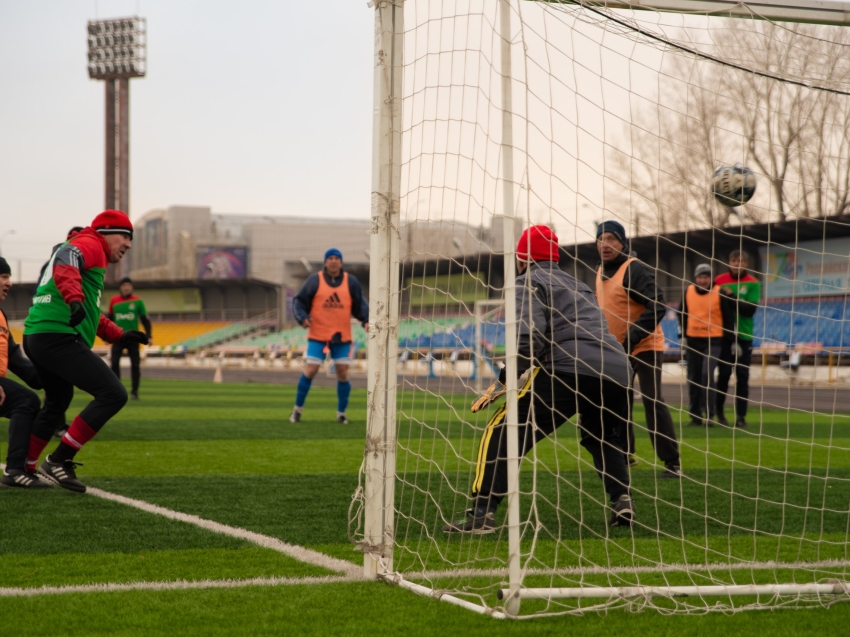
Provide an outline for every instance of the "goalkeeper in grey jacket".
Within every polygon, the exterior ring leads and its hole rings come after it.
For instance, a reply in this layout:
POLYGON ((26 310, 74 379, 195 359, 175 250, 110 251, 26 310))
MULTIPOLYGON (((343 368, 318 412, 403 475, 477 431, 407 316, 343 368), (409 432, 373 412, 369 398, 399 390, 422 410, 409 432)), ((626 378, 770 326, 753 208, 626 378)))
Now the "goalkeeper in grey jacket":
MULTIPOLYGON (((630 526, 634 518, 634 507, 630 495, 630 480, 619 437, 622 421, 628 419, 628 385, 631 373, 625 351, 610 333, 593 291, 586 285, 558 268, 558 237, 546 226, 531 226, 522 234, 517 249, 518 271, 516 294, 518 321, 518 373, 528 372, 518 392, 519 453, 522 458, 536 442, 549 435, 575 414, 580 414, 581 445, 589 452, 611 502, 610 526, 630 526)), ((495 511, 507 492, 507 444, 505 423, 506 405, 501 405, 488 421, 481 439, 474 482, 472 486, 473 506, 461 519, 447 523, 443 532, 484 534, 495 531, 495 511)), ((499 381, 472 405, 473 413, 483 409, 504 393, 505 369, 499 381)))

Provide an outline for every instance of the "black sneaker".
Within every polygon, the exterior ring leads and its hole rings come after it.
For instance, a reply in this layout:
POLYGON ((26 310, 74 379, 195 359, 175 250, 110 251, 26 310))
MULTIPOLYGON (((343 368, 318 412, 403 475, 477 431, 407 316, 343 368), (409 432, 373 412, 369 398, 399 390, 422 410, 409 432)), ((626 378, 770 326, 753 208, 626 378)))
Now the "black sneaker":
POLYGON ((130 396, 131 400, 139 401, 139 396, 137 392, 133 392, 130 396))
POLYGON ((665 469, 659 476, 659 478, 664 479, 681 479, 681 470, 679 465, 672 463, 665 463, 665 469))
POLYGON ((478 510, 477 515, 475 510, 471 509, 466 511, 463 518, 445 525, 440 529, 445 533, 466 533, 478 535, 481 534, 489 534, 495 532, 495 527, 494 512, 478 510))
POLYGON ((705 426, 705 422, 701 419, 693 418, 688 422, 687 426, 692 427, 701 427, 705 426))
POLYGON ((0 478, 0 487, 24 488, 29 489, 44 489, 52 487, 47 481, 40 480, 37 474, 18 470, 7 470, 0 478))
POLYGON ((631 526, 634 520, 635 514, 633 501, 629 495, 624 494, 620 496, 618 500, 611 505, 612 513, 608 523, 609 527, 624 526, 631 526))
POLYGON ((720 426, 727 427, 727 428, 730 426, 728 421, 723 413, 716 415, 715 420, 720 426))
POLYGON ((735 427, 738 428, 746 428, 749 426, 744 418, 737 418, 735 421, 735 427))
POLYGON ((338 412, 336 418, 336 422, 342 424, 350 424, 350 422, 347 418, 344 412, 338 412))
POLYGON ((52 462, 48 455, 40 466, 38 471, 41 476, 63 488, 80 493, 86 493, 86 486, 78 480, 75 472, 76 466, 82 466, 82 463, 78 463, 70 460, 62 462, 52 462))
POLYGON ((302 410, 298 409, 299 408, 294 408, 289 418, 289 423, 299 423, 301 419, 302 410))

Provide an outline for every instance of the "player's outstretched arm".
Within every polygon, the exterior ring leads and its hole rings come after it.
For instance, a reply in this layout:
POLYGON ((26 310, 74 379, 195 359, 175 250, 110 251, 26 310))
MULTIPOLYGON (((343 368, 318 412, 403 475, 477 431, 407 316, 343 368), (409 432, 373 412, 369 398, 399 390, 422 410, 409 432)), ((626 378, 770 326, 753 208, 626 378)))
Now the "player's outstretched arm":
POLYGON ((103 314, 101 313, 97 330, 97 336, 106 342, 112 344, 118 342, 124 334, 124 331, 103 314))

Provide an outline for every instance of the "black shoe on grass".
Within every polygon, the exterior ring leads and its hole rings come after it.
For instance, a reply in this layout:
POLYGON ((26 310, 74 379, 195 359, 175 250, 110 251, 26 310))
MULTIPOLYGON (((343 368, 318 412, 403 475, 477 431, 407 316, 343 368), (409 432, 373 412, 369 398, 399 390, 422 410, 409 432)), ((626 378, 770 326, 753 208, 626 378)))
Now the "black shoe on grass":
POLYGON ((494 512, 470 509, 466 511, 463 518, 445 525, 440 529, 445 533, 467 533, 477 535, 489 534, 495 532, 495 527, 494 512))
POLYGON ((78 480, 75 472, 76 466, 82 466, 82 464, 69 460, 62 462, 52 462, 48 455, 40 466, 38 472, 40 476, 54 483, 63 488, 80 493, 86 493, 86 486, 78 480))
POLYGON ((701 427, 705 426, 705 421, 701 419, 693 418, 688 422, 687 426, 692 427, 701 427))
POLYGON ((746 428, 749 426, 744 418, 737 418, 735 421, 735 427, 738 428, 746 428))
POLYGON ((723 413, 716 415, 715 420, 720 426, 726 427, 730 427, 730 425, 728 421, 723 413))
POLYGON ((344 412, 337 412, 336 418, 336 422, 342 424, 350 424, 350 422, 347 418, 344 412))
POLYGON ((7 470, 0 478, 0 487, 22 488, 29 489, 45 489, 52 488, 50 484, 40 479, 36 474, 18 470, 7 470))
POLYGON ((139 401, 139 397, 138 392, 132 392, 130 396, 131 400, 139 401))
POLYGON ((634 520, 635 514, 633 501, 629 495, 624 494, 619 497, 618 500, 611 505, 612 513, 608 523, 609 527, 626 526, 631 526, 634 520))
POLYGON ((679 465, 672 463, 666 463, 665 469, 659 476, 659 478, 664 479, 681 479, 681 469, 679 465))
POLYGON ((293 410, 289 418, 289 422, 295 424, 299 423, 301 419, 302 410, 296 407, 293 410))

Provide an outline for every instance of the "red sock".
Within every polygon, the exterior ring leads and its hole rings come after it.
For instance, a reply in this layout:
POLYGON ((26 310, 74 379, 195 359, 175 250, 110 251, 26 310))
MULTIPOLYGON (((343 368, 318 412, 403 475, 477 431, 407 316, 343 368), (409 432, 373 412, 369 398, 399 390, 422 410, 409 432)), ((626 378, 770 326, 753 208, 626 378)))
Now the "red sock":
POLYGON ((27 468, 34 467, 37 465, 39 457, 49 442, 49 440, 43 440, 33 435, 30 436, 28 455, 27 458, 27 468))
POLYGON ((62 442, 78 450, 98 433, 90 427, 82 420, 80 416, 76 416, 68 430, 62 438, 62 442))

